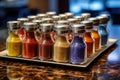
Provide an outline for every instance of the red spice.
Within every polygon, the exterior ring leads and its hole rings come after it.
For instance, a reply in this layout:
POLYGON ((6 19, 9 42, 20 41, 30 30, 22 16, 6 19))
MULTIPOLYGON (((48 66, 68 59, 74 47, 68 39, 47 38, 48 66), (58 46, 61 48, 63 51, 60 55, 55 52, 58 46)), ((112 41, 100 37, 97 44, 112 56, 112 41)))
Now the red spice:
POLYGON ((37 54, 38 45, 36 40, 35 37, 34 32, 32 31, 26 31, 26 35, 24 40, 23 41, 23 57, 26 58, 32 58, 36 56, 37 54))
POLYGON ((45 33, 42 33, 42 35, 40 41, 38 42, 39 46, 38 45, 39 49, 39 59, 44 60, 48 60, 52 58, 53 48, 53 41, 52 40, 49 32, 45 33))
POLYGON ((19 35, 21 40, 23 40, 24 36, 24 28, 20 28, 19 31, 19 35))

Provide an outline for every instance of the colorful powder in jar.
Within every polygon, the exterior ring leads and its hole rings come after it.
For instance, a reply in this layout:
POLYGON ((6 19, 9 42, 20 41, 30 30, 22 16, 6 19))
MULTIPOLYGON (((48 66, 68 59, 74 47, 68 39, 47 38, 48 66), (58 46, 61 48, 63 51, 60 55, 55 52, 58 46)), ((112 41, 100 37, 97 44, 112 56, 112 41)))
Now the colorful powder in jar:
POLYGON ((86 43, 84 42, 84 38, 83 38, 85 30, 85 26, 82 24, 75 24, 71 26, 73 27, 72 28, 73 34, 74 34, 73 39, 70 46, 70 62, 73 64, 80 64, 85 62, 87 57, 86 48, 86 43))
POLYGON ((19 56, 22 52, 22 43, 18 35, 18 30, 20 29, 19 24, 19 22, 17 21, 9 21, 7 22, 9 30, 9 35, 6 42, 8 54, 7 52, 8 57, 9 56, 13 56, 14 57, 19 56))

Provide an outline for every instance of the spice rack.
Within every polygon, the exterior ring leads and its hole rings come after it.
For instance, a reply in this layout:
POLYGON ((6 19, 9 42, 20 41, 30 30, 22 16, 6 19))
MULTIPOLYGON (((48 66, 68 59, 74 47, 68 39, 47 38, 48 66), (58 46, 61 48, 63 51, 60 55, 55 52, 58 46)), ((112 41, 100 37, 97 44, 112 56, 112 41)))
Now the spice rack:
POLYGON ((88 67, 94 60, 106 50, 116 43, 118 40, 116 39, 109 39, 108 41, 108 45, 104 47, 103 47, 99 50, 94 53, 91 57, 87 58, 86 62, 82 64, 76 65, 69 63, 60 63, 52 61, 53 60, 47 61, 43 61, 36 58, 30 59, 22 58, 21 56, 17 57, 10 57, 5 54, 7 54, 7 50, 1 51, 0 54, 0 58, 10 59, 23 61, 27 61, 41 63, 49 64, 54 65, 59 65, 69 67, 70 66, 71 67, 84 68, 88 67))

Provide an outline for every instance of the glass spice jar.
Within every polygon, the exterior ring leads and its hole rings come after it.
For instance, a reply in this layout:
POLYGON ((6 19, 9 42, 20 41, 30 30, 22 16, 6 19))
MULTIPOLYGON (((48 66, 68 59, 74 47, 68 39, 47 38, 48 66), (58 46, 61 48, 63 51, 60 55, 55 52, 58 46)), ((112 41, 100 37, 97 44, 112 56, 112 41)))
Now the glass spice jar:
POLYGON ((99 50, 101 47, 101 37, 98 31, 99 23, 99 19, 92 17, 94 18, 89 18, 89 21, 90 19, 93 23, 93 30, 91 31, 92 33, 92 37, 94 38, 95 44, 95 50, 99 50))
POLYGON ((53 19, 51 18, 43 18, 42 21, 42 23, 53 23, 53 19))
POLYGON ((54 24, 57 24, 57 20, 58 22, 60 20, 60 16, 54 15, 56 16, 52 16, 52 17, 54 24))
POLYGON ((69 48, 70 46, 66 38, 66 34, 68 31, 68 29, 69 25, 55 25, 55 30, 57 34, 56 40, 54 44, 53 57, 53 61, 60 62, 68 62, 69 60, 69 48))
POLYGON ((108 17, 108 21, 110 21, 110 15, 108 14, 102 14, 99 16, 108 17))
POLYGON ((84 41, 85 26, 86 25, 80 24, 75 24, 71 26, 72 28, 73 35, 73 39, 70 45, 70 62, 73 64, 81 64, 85 62, 87 57, 87 53, 86 52, 87 48, 85 47, 87 47, 85 42, 84 41))
POLYGON ((6 54, 9 56, 15 57, 20 55, 22 52, 22 43, 18 35, 18 32, 20 28, 19 26, 19 22, 17 21, 8 21, 7 24, 9 32, 9 35, 6 41, 7 49, 8 53, 6 54))
POLYGON ((83 17, 81 16, 74 16, 74 18, 78 20, 78 23, 82 23, 80 22, 83 21, 83 17))
POLYGON ((90 18, 91 14, 89 13, 82 13, 81 15, 83 18, 83 20, 88 20, 86 19, 90 18))
POLYGON ((60 20, 67 20, 67 16, 64 14, 59 14, 60 18, 60 20))
POLYGON ((36 34, 36 38, 39 39, 40 38, 41 30, 40 28, 39 30, 39 28, 42 23, 42 21, 40 20, 34 20, 31 22, 36 23, 37 23, 36 27, 37 25, 36 29, 37 27, 36 34))
POLYGON ((60 20, 56 22, 58 23, 56 24, 63 25, 69 25, 69 22, 66 20, 60 20))
POLYGON ((66 12, 65 14, 69 20, 69 18, 72 18, 74 17, 74 14, 70 12, 66 12))
POLYGON ((74 18, 70 18, 66 20, 69 22, 69 25, 78 24, 78 22, 79 24, 78 19, 74 18))
POLYGON ((107 17, 108 21, 107 25, 110 26, 111 25, 110 20, 110 14, 100 14, 100 16, 107 17))
POLYGON ((43 13, 39 13, 41 14, 37 14, 37 19, 42 20, 40 19, 47 18, 47 15, 43 13))
POLYGON ((37 19, 37 16, 33 15, 29 15, 28 18, 31 23, 32 21, 37 19))
POLYGON ((23 50, 22 54, 23 52, 22 56, 25 58, 32 58, 37 56, 38 45, 37 41, 35 37, 35 31, 37 26, 36 25, 38 24, 30 22, 26 22, 25 24, 24 22, 25 36, 25 37, 22 44, 23 44, 23 50))
POLYGON ((40 28, 42 33, 41 34, 40 40, 38 42, 38 46, 39 50, 38 48, 39 52, 39 57, 38 55, 39 59, 44 60, 48 60, 52 59, 53 48, 53 44, 54 44, 51 38, 50 33, 51 32, 54 25, 53 24, 49 24, 45 23, 47 24, 43 24, 39 25, 42 26, 40 28))
MULTIPOLYGON (((53 24, 54 22, 52 18, 43 18, 42 21, 42 23, 48 23, 53 24)), ((55 34, 56 34, 53 30, 52 28, 50 34, 53 41, 55 40, 55 34)))
POLYGON ((73 37, 72 34, 71 26, 75 24, 78 24, 79 23, 77 19, 73 18, 68 18, 70 19, 67 19, 69 23, 70 27, 69 28, 68 34, 68 38, 67 38, 70 43, 71 43, 73 37))
POLYGON ((108 38, 109 34, 107 30, 108 17, 106 16, 99 16, 97 17, 100 21, 100 25, 98 29, 98 31, 101 37, 101 45, 102 47, 106 46, 108 42, 108 38))
POLYGON ((48 18, 53 18, 51 17, 56 15, 56 12, 47 12, 46 14, 48 18))
MULTIPOLYGON (((57 24, 62 25, 69 25, 69 24, 70 23, 66 20, 59 20, 57 23, 57 24)), ((66 35, 66 37, 69 42, 70 43, 72 39, 72 35, 70 33, 71 33, 70 29, 70 25, 69 27, 69 31, 67 32, 70 34, 66 35)))
POLYGON ((24 23, 29 21, 28 18, 18 18, 17 21, 19 21, 20 25, 19 34, 20 39, 23 40, 24 36, 24 29, 23 25, 24 23))
POLYGON ((41 20, 35 19, 37 20, 33 20, 32 22, 37 24, 36 28, 39 29, 40 25, 42 24, 42 20, 41 20))
POLYGON ((85 21, 82 21, 82 22, 85 26, 86 31, 84 37, 85 43, 86 41, 87 49, 87 56, 90 57, 95 51, 95 45, 93 37, 92 39, 91 31, 93 27, 93 25, 92 21, 87 21, 89 20, 85 21))

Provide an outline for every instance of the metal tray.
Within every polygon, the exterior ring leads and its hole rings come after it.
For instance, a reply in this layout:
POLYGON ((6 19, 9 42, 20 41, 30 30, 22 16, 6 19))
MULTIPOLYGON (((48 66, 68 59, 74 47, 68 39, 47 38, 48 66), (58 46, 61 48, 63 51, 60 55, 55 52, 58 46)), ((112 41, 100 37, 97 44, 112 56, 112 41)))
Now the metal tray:
POLYGON ((3 58, 11 59, 15 60, 28 61, 32 62, 43 63, 47 64, 56 65, 67 66, 81 68, 86 68, 89 64, 90 66, 90 62, 91 63, 101 54, 107 49, 117 42, 119 40, 115 39, 109 39, 108 41, 108 45, 104 47, 103 47, 99 50, 94 53, 94 55, 92 55, 92 57, 87 58, 86 62, 82 64, 77 65, 69 63, 62 63, 51 61, 43 61, 36 58, 36 57, 31 59, 27 59, 20 56, 16 57, 10 57, 6 55, 7 51, 8 50, 1 51, 0 53, 0 57, 3 58))

